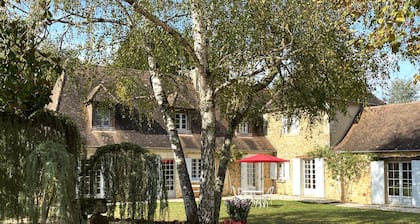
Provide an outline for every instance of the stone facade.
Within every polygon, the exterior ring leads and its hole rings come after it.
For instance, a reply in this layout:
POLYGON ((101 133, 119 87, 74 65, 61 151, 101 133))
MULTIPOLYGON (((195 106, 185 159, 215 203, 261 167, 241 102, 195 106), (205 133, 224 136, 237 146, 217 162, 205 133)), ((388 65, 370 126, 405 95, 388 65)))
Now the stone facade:
MULTIPOLYGON (((315 159, 309 157, 308 153, 314 151, 318 148, 331 147, 340 142, 351 125, 359 111, 361 106, 357 104, 348 104, 347 114, 337 113, 334 119, 330 121, 329 117, 325 115, 318 118, 311 122, 305 118, 300 118, 298 132, 291 134, 283 134, 284 127, 282 116, 278 114, 266 114, 264 117, 266 121, 267 125, 266 137, 276 149, 278 157, 289 160, 288 170, 290 178, 276 181, 277 194, 291 195, 296 194, 296 182, 294 187, 294 181, 298 180, 303 181, 304 169, 303 161, 315 159), (300 167, 299 173, 294 172, 294 167, 300 167), (292 164, 295 162, 303 163, 301 164, 292 164)), ((320 172, 324 173, 325 177, 321 180, 317 180, 319 185, 323 188, 319 192, 312 196, 324 197, 334 199, 340 199, 340 186, 328 175, 328 171, 326 165, 322 164, 320 172)), ((354 184, 353 193, 362 197, 367 193, 363 184, 354 184)), ((363 201, 364 200, 355 199, 355 201, 363 201)), ((299 190, 303 194, 303 190, 299 190)))

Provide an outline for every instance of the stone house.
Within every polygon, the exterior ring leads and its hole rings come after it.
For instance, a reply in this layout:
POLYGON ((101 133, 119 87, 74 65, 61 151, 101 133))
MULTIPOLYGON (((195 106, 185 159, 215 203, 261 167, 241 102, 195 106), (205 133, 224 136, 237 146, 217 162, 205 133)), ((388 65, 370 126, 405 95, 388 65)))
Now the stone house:
POLYGON ((361 155, 369 153, 373 155, 374 159, 364 171, 365 175, 361 179, 356 181, 352 190, 352 194, 348 195, 353 202, 371 204, 383 204, 401 206, 420 207, 420 102, 412 102, 414 103, 395 104, 364 108, 359 117, 355 121, 343 140, 334 149, 338 151, 349 151, 361 155))
MULTIPOLYGON (((291 162, 279 164, 277 177, 275 181, 278 194, 340 199, 339 185, 329 177, 323 158, 313 158, 306 155, 320 147, 333 147, 341 141, 351 126, 354 120, 363 108, 362 104, 356 103, 348 103, 347 114, 338 113, 332 121, 327 115, 319 116, 317 120, 310 122, 307 118, 287 117, 277 114, 266 114, 267 130, 266 137, 276 149, 278 157, 289 160, 291 162)), ((370 106, 382 104, 384 103, 372 95, 368 100, 370 106)))
MULTIPOLYGON (((73 119, 77 125, 85 142, 86 154, 87 159, 94 154, 97 148, 105 145, 126 142, 138 144, 152 152, 161 156, 164 167, 165 178, 169 198, 182 197, 177 172, 174 165, 174 158, 165 129, 165 125, 155 104, 150 84, 148 73, 131 69, 116 69, 98 66, 79 66, 72 71, 69 71, 58 79, 52 93, 52 102, 48 105, 49 109, 59 112, 73 119), (133 89, 127 88, 127 83, 131 83, 133 89), (130 103, 135 107, 129 107, 130 103)), ((201 167, 200 150, 200 117, 198 109, 198 99, 192 79, 188 77, 167 77, 164 82, 168 96, 169 104, 175 108, 174 118, 186 159, 188 171, 192 182, 194 191, 199 193, 199 180, 201 167)), ((249 155, 259 153, 274 154, 274 148, 264 135, 261 125, 244 122, 237 130, 237 135, 233 140, 235 149, 249 155)), ((227 176, 224 193, 231 193, 231 186, 252 185, 258 188, 266 189, 269 185, 251 181, 251 179, 259 179, 258 175, 260 167, 249 166, 249 170, 241 173, 247 176, 249 181, 241 181, 240 165, 235 163, 230 166, 227 176)), ((95 176, 89 178, 96 178, 98 183, 93 190, 96 198, 103 198, 105 194, 103 177, 100 171, 95 171, 95 176)), ((226 124, 220 116, 217 120, 217 146, 221 147, 226 124)), ((264 183, 268 178, 268 174, 265 174, 264 183)))

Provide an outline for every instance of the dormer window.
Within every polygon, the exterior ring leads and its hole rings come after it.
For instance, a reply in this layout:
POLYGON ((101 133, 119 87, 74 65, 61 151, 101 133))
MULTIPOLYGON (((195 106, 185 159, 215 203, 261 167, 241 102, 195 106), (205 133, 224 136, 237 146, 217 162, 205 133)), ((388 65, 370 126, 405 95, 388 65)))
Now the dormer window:
POLYGON ((94 106, 93 113, 93 117, 92 122, 93 122, 92 126, 95 128, 102 129, 108 129, 112 127, 111 113, 111 109, 107 107, 101 106, 94 106))
POLYGON ((249 133, 249 123, 245 121, 241 122, 238 126, 237 131, 237 135, 249 135, 250 131, 249 133))
POLYGON ((176 113, 175 116, 175 127, 177 128, 178 132, 183 133, 190 133, 191 131, 189 130, 188 123, 188 115, 185 113, 176 113))

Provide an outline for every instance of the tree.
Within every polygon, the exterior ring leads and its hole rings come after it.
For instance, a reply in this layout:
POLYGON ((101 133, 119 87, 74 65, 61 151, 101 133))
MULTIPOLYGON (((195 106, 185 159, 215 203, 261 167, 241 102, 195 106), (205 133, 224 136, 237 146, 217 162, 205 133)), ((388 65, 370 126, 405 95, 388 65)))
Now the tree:
MULTIPOLYGON (((353 26, 360 30, 353 43, 363 45, 366 51, 382 51, 383 57, 391 52, 402 55, 404 57, 409 59, 413 64, 417 64, 420 53, 419 38, 419 31, 418 20, 420 17, 419 7, 420 9, 420 2, 416 0, 408 0, 404 1, 394 0, 362 0, 358 1, 344 0, 334 0, 335 6, 345 9, 345 16, 356 25, 353 26)), ((419 74, 414 74, 414 80, 416 83, 419 78, 419 74)))
MULTIPOLYGON (((58 202, 62 217, 69 223, 78 223, 75 189, 76 184, 75 175, 76 167, 75 158, 80 153, 81 143, 79 133, 75 125, 68 119, 50 111, 42 109, 50 102, 49 96, 56 78, 61 71, 57 58, 49 53, 40 50, 42 39, 38 32, 38 26, 26 20, 20 19, 14 19, 6 14, 2 5, 0 11, 0 130, 0 219, 31 217, 33 222, 38 222, 38 217, 42 216, 41 222, 46 222, 49 215, 49 209, 52 203, 58 202), (41 196, 46 200, 39 201, 41 196), (47 140, 52 141, 46 144, 47 140), (57 166, 58 162, 62 166, 57 166)), ((6 3, 1 1, 3 6, 6 3)))
MULTIPOLYGON (((115 209, 118 204, 120 218, 131 218, 131 223, 136 223, 135 219, 139 219, 145 222, 153 222, 158 204, 157 202, 160 198, 159 211, 161 217, 166 211, 168 206, 165 186, 164 175, 162 168, 161 158, 138 145, 127 143, 116 144, 101 146, 90 159, 90 169, 95 170, 103 170, 104 180, 107 191, 107 196, 110 200, 111 205, 107 215, 114 217, 115 209)), ((96 182, 91 184, 95 186, 96 182)))
POLYGON ((308 154, 311 156, 317 158, 324 158, 328 169, 331 174, 333 179, 338 180, 340 185, 341 201, 346 203, 347 199, 347 196, 350 192, 352 182, 353 183, 366 173, 364 172, 369 165, 369 161, 371 160, 371 155, 360 155, 354 154, 350 152, 338 152, 333 150, 328 147, 319 147, 314 151, 308 154))
POLYGON ((415 86, 411 80, 408 80, 396 79, 392 81, 387 95, 389 96, 388 102, 392 104, 393 103, 404 103, 411 102, 417 100, 417 95, 419 88, 415 86))
POLYGON ((52 87, 61 71, 57 58, 50 54, 39 50, 40 45, 36 36, 31 31, 30 24, 20 20, 13 20, 5 19, 0 17, 0 73, 0 87, 0 111, 16 114, 20 116, 28 116, 32 113, 50 102, 50 95, 52 87))
MULTIPOLYGON (((68 153, 63 145, 47 141, 40 144, 32 151, 28 155, 25 162, 25 182, 28 186, 27 192, 28 209, 30 219, 32 223, 37 223, 41 217, 40 223, 45 224, 49 217, 55 217, 59 223, 71 219, 72 205, 74 198, 74 189, 75 171, 74 172, 75 157, 68 153), (52 209, 53 205, 56 209, 52 209)), ((48 221, 52 222, 53 218, 48 221)))
MULTIPOLYGON (((227 167, 231 157, 232 138, 239 123, 245 119, 252 119, 257 114, 273 111, 312 117, 324 112, 332 115, 338 110, 344 110, 347 102, 360 100, 367 91, 365 72, 369 65, 364 63, 370 55, 359 54, 357 46, 349 47, 348 43, 352 38, 348 25, 341 16, 341 10, 334 10, 331 2, 286 0, 272 1, 236 1, 227 3, 222 1, 136 1, 132 0, 84 1, 83 3, 71 1, 54 1, 53 7, 45 0, 36 11, 40 14, 52 14, 47 20, 51 23, 58 22, 77 28, 86 25, 88 48, 96 57, 99 49, 118 40, 125 40, 115 61, 124 66, 142 64, 141 68, 149 69, 155 98, 166 124, 177 167, 181 182, 187 219, 191 223, 218 223, 222 192, 227 167), (200 187, 200 200, 197 208, 186 167, 184 155, 172 117, 175 109, 169 105, 161 79, 165 76, 183 75, 179 71, 192 71, 197 75, 200 87, 198 91, 202 129, 201 138, 201 156, 203 162, 200 187), (216 109, 221 111, 228 124, 219 164, 216 169, 215 118, 216 109)), ((113 48, 107 48, 101 55, 107 55, 113 48)))

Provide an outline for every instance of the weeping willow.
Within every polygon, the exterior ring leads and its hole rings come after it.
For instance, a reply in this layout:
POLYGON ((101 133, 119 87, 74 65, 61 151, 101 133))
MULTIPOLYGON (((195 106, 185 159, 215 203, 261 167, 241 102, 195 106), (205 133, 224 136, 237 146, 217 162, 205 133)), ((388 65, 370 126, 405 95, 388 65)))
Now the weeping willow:
POLYGON ((108 207, 108 216, 113 217, 115 212, 115 208, 119 208, 120 218, 131 219, 133 224, 137 220, 141 220, 146 223, 154 220, 159 200, 159 214, 161 217, 165 215, 168 205, 164 178, 162 170, 162 164, 159 156, 148 151, 137 145, 129 143, 116 144, 108 145, 98 148, 94 156, 90 158, 90 167, 94 170, 101 170, 103 174, 105 182, 106 196, 111 202, 108 207))
POLYGON ((28 188, 26 196, 29 218, 34 223, 41 219, 41 223, 46 223, 49 217, 56 217, 55 220, 62 223, 69 219, 69 214, 74 211, 69 210, 71 201, 70 199, 75 195, 74 191, 75 169, 74 165, 76 162, 74 157, 66 151, 64 145, 48 141, 37 146, 29 155, 26 160, 25 179, 28 188))
MULTIPOLYGON (((43 109, 34 112, 31 116, 27 117, 16 116, 15 114, 0 112, 0 220, 9 219, 13 219, 20 220, 24 218, 32 217, 32 222, 36 223, 40 220, 34 220, 38 217, 41 217, 42 211, 41 207, 43 203, 36 203, 41 199, 35 196, 37 192, 47 192, 56 191, 66 184, 66 188, 75 189, 76 181, 73 177, 76 170, 76 163, 74 159, 79 155, 82 147, 82 142, 75 124, 69 119, 53 111, 43 109), (50 188, 48 181, 56 181, 54 184, 56 190, 52 189, 47 190, 42 188, 50 188), (51 179, 47 180, 48 175, 52 175, 51 179), (54 168, 52 163, 57 164, 54 168), (31 178, 38 178, 36 181, 31 178), (38 211, 38 215, 33 213, 38 211)), ((63 212, 53 213, 57 216, 63 216, 70 215, 66 223, 75 223, 77 218, 77 212, 74 204, 75 196, 75 190, 70 190, 64 192, 60 191, 63 195, 55 197, 52 201, 51 207, 59 210, 66 206, 74 211, 65 213, 63 212)))

